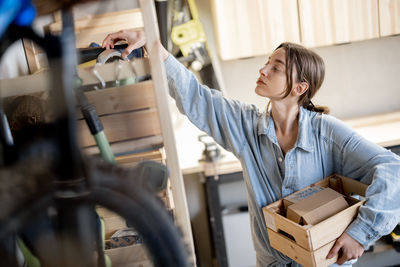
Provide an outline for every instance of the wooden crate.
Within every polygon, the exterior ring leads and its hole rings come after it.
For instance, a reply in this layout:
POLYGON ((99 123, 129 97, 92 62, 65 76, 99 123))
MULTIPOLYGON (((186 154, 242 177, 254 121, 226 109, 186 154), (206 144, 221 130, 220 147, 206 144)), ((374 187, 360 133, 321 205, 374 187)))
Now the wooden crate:
POLYGON ((154 266, 148 255, 145 245, 141 244, 136 244, 124 247, 109 249, 105 250, 105 254, 108 255, 112 263, 112 266, 125 267, 149 267, 154 266))
POLYGON ((345 230, 357 215, 358 209, 365 201, 360 201, 350 196, 354 194, 361 196, 365 196, 367 185, 352 179, 335 174, 325 179, 302 190, 305 190, 310 187, 315 186, 329 187, 345 195, 345 199, 349 204, 348 208, 329 218, 315 225, 300 225, 286 218, 282 199, 271 204, 263 208, 263 212, 271 246, 304 266, 327 266, 337 261, 337 257, 328 260, 326 257, 336 240, 345 230))
MULTIPOLYGON (((96 90, 85 93, 89 103, 94 105, 97 113, 103 125, 105 133, 110 143, 112 151, 116 154, 136 153, 139 151, 153 151, 148 153, 155 154, 150 158, 154 159, 155 155, 160 155, 158 151, 162 144, 160 121, 154 94, 154 86, 152 81, 146 81, 140 83, 118 87, 108 88, 100 90, 96 90)), ((81 115, 79 114, 78 126, 79 132, 78 134, 80 145, 89 154, 99 153, 95 141, 81 115)), ((124 163, 129 163, 128 156, 125 156, 124 163)), ((161 162, 161 156, 158 156, 156 160, 161 162)), ((131 156, 129 157, 136 159, 138 157, 131 156)))

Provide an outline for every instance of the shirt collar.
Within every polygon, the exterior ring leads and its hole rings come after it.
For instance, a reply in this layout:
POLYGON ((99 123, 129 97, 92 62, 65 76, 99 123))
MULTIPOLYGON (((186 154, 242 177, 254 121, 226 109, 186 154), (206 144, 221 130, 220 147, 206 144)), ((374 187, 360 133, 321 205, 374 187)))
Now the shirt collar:
POLYGON ((295 146, 296 146, 304 150, 309 152, 313 151, 314 147, 311 140, 312 136, 312 132, 310 122, 310 111, 309 111, 302 107, 300 107, 299 116, 299 128, 297 140, 295 146))
MULTIPOLYGON (((300 148, 306 151, 311 152, 314 148, 311 141, 311 132, 309 132, 311 128, 309 114, 309 112, 302 107, 300 107, 299 114, 299 130, 297 140, 295 146, 300 148)), ((267 135, 270 140, 275 144, 279 145, 277 139, 273 120, 269 112, 265 112, 258 118, 257 129, 258 135, 267 135)))

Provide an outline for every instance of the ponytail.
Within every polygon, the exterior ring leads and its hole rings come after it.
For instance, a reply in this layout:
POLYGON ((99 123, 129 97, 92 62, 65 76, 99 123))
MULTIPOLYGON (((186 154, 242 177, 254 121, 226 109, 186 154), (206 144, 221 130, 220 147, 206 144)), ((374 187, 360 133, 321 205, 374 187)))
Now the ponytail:
POLYGON ((308 104, 304 103, 303 106, 305 108, 308 110, 316 112, 325 114, 329 114, 330 110, 328 107, 324 106, 318 106, 320 105, 315 106, 310 99, 309 101, 308 99, 308 104))
POLYGON ((276 49, 283 48, 286 53, 286 70, 287 88, 282 98, 284 98, 290 94, 294 82, 306 82, 309 86, 307 92, 300 96, 298 103, 301 106, 309 110, 321 113, 328 114, 329 112, 329 108, 324 106, 315 106, 311 101, 311 100, 320 88, 323 82, 325 74, 325 65, 323 59, 316 53, 300 45, 286 42, 279 45, 276 49), (293 81, 293 75, 294 71, 297 75, 293 81))

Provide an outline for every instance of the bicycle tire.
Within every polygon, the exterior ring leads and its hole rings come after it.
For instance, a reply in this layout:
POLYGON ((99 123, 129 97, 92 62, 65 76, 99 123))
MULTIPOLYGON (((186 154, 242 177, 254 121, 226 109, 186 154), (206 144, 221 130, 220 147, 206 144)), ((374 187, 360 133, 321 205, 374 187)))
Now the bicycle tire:
MULTIPOLYGON (((155 266, 182 267, 189 266, 188 258, 188 251, 182 242, 182 238, 170 215, 165 208, 160 199, 136 182, 135 169, 124 169, 102 161, 94 160, 85 160, 88 177, 91 187, 89 193, 80 199, 80 204, 100 205, 118 214, 129 222, 144 240, 144 243, 155 266)), ((24 196, 24 203, 14 205, 12 209, 8 209, 6 213, 1 214, 2 221, 0 232, 0 238, 18 231, 35 216, 41 210, 45 210, 54 204, 54 191, 47 190, 44 194, 39 195, 31 189, 28 196, 24 196), (25 201, 29 200, 29 205, 25 201), (24 205, 24 209, 20 208, 24 205)), ((22 181, 17 181, 7 187, 19 186, 22 181)), ((36 185, 35 190, 39 190, 36 185)), ((0 203, 2 198, 0 194, 0 203)))
POLYGON ((143 238, 145 244, 153 259, 155 266, 177 267, 181 267, 189 266, 189 258, 187 249, 182 242, 182 237, 162 202, 152 193, 135 181, 139 178, 136 174, 139 168, 124 169, 102 161, 95 161, 95 171, 101 170, 106 173, 100 174, 98 173, 89 179, 92 183, 91 193, 88 197, 93 204, 98 204, 115 212, 130 222, 143 238))

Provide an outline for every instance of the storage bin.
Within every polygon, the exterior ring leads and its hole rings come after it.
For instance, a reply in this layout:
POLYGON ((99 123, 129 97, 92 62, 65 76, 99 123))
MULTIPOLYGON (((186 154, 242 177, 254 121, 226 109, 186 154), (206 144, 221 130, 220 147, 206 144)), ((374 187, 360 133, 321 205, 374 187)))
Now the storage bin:
POLYGON ((366 201, 356 196, 365 196, 365 192, 368 185, 349 178, 335 174, 324 179, 301 190, 303 191, 315 186, 329 187, 344 195, 349 207, 345 209, 333 216, 315 225, 301 225, 294 222, 285 217, 286 213, 283 199, 275 202, 263 208, 263 212, 271 246, 272 247, 304 266, 327 266, 337 261, 337 256, 331 259, 325 259, 336 240, 347 228, 357 215, 359 207, 366 201))

